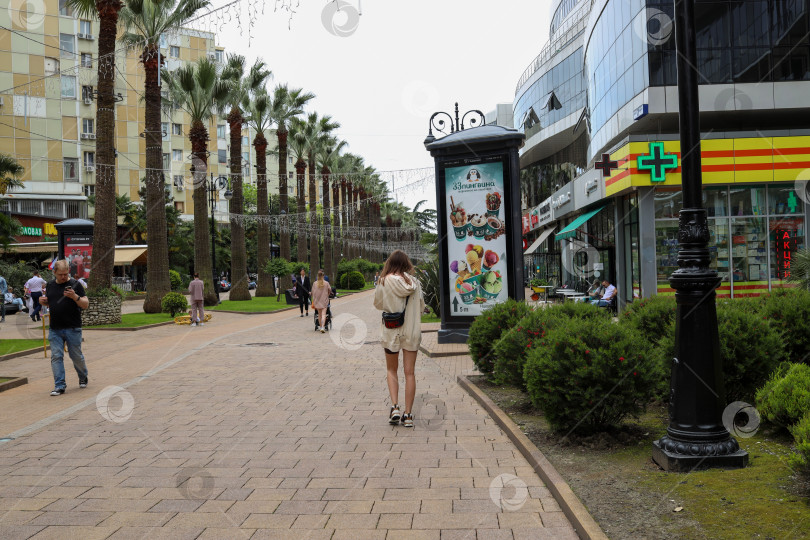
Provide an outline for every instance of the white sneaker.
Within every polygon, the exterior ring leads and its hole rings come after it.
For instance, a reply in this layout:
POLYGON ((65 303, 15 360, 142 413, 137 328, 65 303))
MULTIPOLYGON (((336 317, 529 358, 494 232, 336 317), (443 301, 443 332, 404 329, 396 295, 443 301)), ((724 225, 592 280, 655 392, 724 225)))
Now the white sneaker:
POLYGON ((199 323, 200 326, 204 326, 204 323, 202 322, 199 323))
POLYGON ((321 333, 325 333, 327 331, 323 328, 321 328, 320 331, 321 333))
POLYGON ((196 324, 198 323, 194 322, 189 326, 194 327, 198 325, 196 324))

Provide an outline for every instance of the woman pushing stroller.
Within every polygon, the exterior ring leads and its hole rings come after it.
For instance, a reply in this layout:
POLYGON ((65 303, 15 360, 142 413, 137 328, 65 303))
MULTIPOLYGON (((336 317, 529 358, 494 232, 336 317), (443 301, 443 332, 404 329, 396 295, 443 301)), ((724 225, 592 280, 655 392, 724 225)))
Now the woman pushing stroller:
POLYGON ((318 270, 317 279, 311 291, 313 309, 315 310, 318 321, 316 328, 319 327, 321 333, 325 333, 327 321, 327 311, 329 307, 329 300, 332 295, 332 289, 328 282, 324 281, 324 270, 318 270))

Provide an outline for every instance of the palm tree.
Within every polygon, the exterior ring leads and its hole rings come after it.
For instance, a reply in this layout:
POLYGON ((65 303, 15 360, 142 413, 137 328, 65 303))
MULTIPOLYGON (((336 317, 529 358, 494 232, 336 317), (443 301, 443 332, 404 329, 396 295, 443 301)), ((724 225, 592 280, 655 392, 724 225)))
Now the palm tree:
POLYGON ((421 206, 428 202, 425 200, 421 200, 414 206, 413 211, 416 221, 416 226, 426 232, 431 232, 435 230, 436 224, 437 214, 435 209, 430 208, 420 211, 421 206))
POLYGON ((332 253, 332 231, 330 225, 330 193, 331 189, 330 185, 331 171, 338 161, 340 151, 348 144, 346 141, 338 140, 328 135, 322 140, 322 144, 318 153, 318 163, 322 177, 323 209, 324 249, 324 265, 325 273, 336 278, 336 265, 333 260, 332 253))
MULTIPOLYGON (((274 89, 273 96, 271 117, 278 127, 276 131, 278 143, 280 213, 289 214, 288 189, 288 173, 287 169, 288 153, 288 127, 293 119, 303 114, 303 106, 315 97, 313 93, 306 93, 301 89, 290 89, 285 85, 279 85, 274 89)), ((287 261, 291 260, 290 234, 287 222, 281 224, 280 243, 280 256, 287 261)), ((282 289, 289 289, 292 284, 288 276, 280 276, 279 284, 282 289)))
POLYGON ((24 187, 20 178, 24 173, 24 169, 13 157, 4 154, 0 154, 0 195, 5 195, 9 189, 24 187))
POLYGON ((308 115, 306 123, 301 133, 306 142, 309 176, 309 205, 310 229, 313 233, 310 242, 309 254, 310 260, 310 272, 314 274, 320 268, 319 245, 319 236, 317 232, 317 212, 318 196, 315 158, 329 133, 341 126, 332 120, 331 116, 327 115, 320 117, 316 111, 308 115))
POLYGON ((145 73, 145 124, 146 170, 147 252, 147 292, 143 310, 148 313, 160 313, 162 297, 170 291, 168 246, 164 188, 165 182, 162 167, 161 99, 159 81, 159 66, 163 61, 160 52, 160 36, 180 28, 201 9, 209 6, 209 0, 128 0, 126 6, 119 12, 119 20, 126 30, 120 38, 123 42, 133 47, 142 47, 141 59, 145 73))
POLYGON ((294 166, 296 170, 297 187, 296 191, 297 211, 297 261, 304 263, 307 261, 307 247, 305 227, 306 226, 305 213, 305 199, 304 195, 305 187, 305 177, 307 165, 305 159, 307 156, 307 141, 303 134, 306 125, 298 118, 294 118, 291 123, 290 129, 291 135, 288 142, 290 151, 291 151, 295 160, 294 166))
MULTIPOLYGON (((223 103, 223 107, 229 110, 227 117, 230 130, 230 169, 231 187, 233 195, 229 205, 231 213, 241 215, 244 211, 244 202, 242 184, 242 128, 245 122, 242 112, 243 103, 264 86, 265 82, 272 74, 258 58, 246 74, 246 59, 243 55, 229 54, 221 76, 222 81, 227 85, 229 91, 223 103)), ((252 300, 248 289, 247 262, 244 225, 238 219, 230 219, 232 244, 231 269, 232 286, 229 299, 234 300, 252 300)), ((267 204, 266 190, 263 204, 267 204)))
POLYGON ((266 168, 268 142, 265 135, 272 124, 272 98, 263 90, 258 92, 252 100, 247 95, 243 101, 243 108, 247 115, 246 120, 256 133, 253 143, 257 158, 257 214, 260 218, 257 224, 257 255, 258 277, 256 292, 256 297, 266 297, 273 296, 274 292, 273 277, 265 271, 265 266, 270 257, 270 238, 268 224, 260 220, 262 216, 269 216, 266 168))
POLYGON ((216 64, 207 57, 202 57, 194 64, 188 64, 178 69, 174 74, 164 72, 164 80, 169 88, 170 99, 188 112, 191 124, 189 134, 193 157, 191 171, 194 189, 193 195, 194 211, 194 268, 204 282, 204 298, 207 305, 216 305, 217 301, 209 247, 210 243, 209 229, 207 225, 207 184, 208 156, 207 145, 209 138, 206 122, 214 116, 216 104, 228 96, 229 89, 218 77, 216 64))
POLYGON ((115 100, 114 96, 115 78, 115 50, 118 27, 119 13, 125 4, 120 0, 66 0, 66 6, 74 11, 77 16, 84 18, 98 17, 99 21, 97 72, 97 106, 95 123, 97 131, 95 161, 97 169, 95 193, 96 200, 93 233, 93 270, 90 277, 89 289, 95 290, 111 288, 115 253, 117 217, 115 210, 116 184, 115 153, 115 100))

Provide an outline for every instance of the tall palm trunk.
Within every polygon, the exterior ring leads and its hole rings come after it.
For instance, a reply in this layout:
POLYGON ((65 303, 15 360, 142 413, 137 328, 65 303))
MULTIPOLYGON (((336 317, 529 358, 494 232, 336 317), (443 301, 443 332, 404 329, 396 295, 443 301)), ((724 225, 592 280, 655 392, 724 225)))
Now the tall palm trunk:
POLYGON ((306 163, 303 159, 299 157, 295 164, 297 183, 297 208, 298 218, 297 241, 297 261, 303 263, 307 263, 307 247, 306 240, 307 236, 305 233, 306 219, 305 214, 306 210, 304 193, 306 189, 305 183, 306 163))
POLYGON ((341 198, 340 196, 341 206, 341 229, 340 233, 341 243, 341 250, 342 258, 350 259, 350 255, 348 251, 348 236, 346 227, 348 226, 348 214, 349 208, 347 198, 347 182, 343 176, 340 183, 341 198))
POLYGON ((192 147, 192 152, 196 158, 191 167, 194 189, 193 193, 194 223, 194 269, 199 275, 204 284, 204 301, 206 305, 217 305, 217 299, 214 287, 213 273, 210 249, 210 241, 207 205, 207 168, 208 155, 207 151, 208 133, 203 123, 198 121, 193 124, 188 132, 192 147))
POLYGON ((114 95, 115 73, 115 50, 118 16, 123 4, 120 0, 97 0, 96 7, 100 23, 98 57, 98 95, 96 117, 97 130, 96 155, 96 164, 98 171, 96 178, 96 198, 93 237, 94 248, 93 269, 90 278, 90 289, 97 290, 110 288, 112 284, 117 223, 116 200, 116 176, 114 150, 115 136, 115 104, 114 95))
MULTIPOLYGON (((288 185, 288 178, 287 163, 288 157, 287 142, 288 132, 282 124, 277 131, 279 162, 279 180, 280 214, 289 214, 288 185)), ((288 227, 288 222, 286 220, 280 220, 280 256, 289 262, 291 257, 290 233, 288 227)), ((286 275, 279 276, 279 285, 282 290, 286 290, 292 287, 292 283, 290 277, 286 275)))
POLYGON ((168 263, 169 259, 167 233, 165 183, 162 167, 161 101, 158 70, 158 47, 149 44, 143 51, 142 58, 145 74, 145 129, 146 151, 146 201, 147 223, 147 292, 143 308, 146 313, 161 313, 161 300, 171 289, 168 263))
MULTIPOLYGON (((351 208, 350 225, 358 229, 360 225, 359 221, 358 200, 358 187, 352 186, 350 191, 351 203, 351 208)), ((359 233, 353 240, 351 248, 352 259, 358 258, 359 254, 359 248, 361 240, 359 233)))
POLYGON ((264 222, 261 218, 269 215, 267 178, 266 173, 266 152, 268 143, 263 134, 259 133, 255 137, 253 145, 256 151, 257 161, 257 213, 260 219, 257 223, 257 253, 258 275, 256 297, 268 297, 274 295, 274 287, 272 275, 266 272, 264 267, 270 258, 270 237, 268 223, 264 222))
POLYGON ((322 179, 323 207, 323 249, 324 253, 323 262, 323 267, 325 274, 330 275, 334 280, 334 275, 332 272, 332 246, 330 224, 330 199, 329 170, 326 166, 321 169, 322 179))
POLYGON ((364 189, 361 189, 359 194, 360 198, 359 206, 360 208, 360 226, 364 232, 364 238, 361 244, 360 256, 365 259, 369 259, 368 254, 368 250, 366 246, 369 223, 368 216, 368 212, 367 195, 364 189))
POLYGON ((311 235, 309 239, 309 254, 310 274, 314 277, 319 269, 321 269, 319 251, 320 251, 319 238, 319 230, 317 220, 317 204, 318 200, 317 193, 317 177, 315 165, 314 154, 310 151, 309 158, 309 164, 308 168, 309 174, 309 215, 310 225, 309 230, 311 235))
MULTIPOLYGON (((243 118, 241 111, 238 107, 233 107, 227 118, 230 128, 230 165, 232 198, 229 204, 229 213, 240 215, 244 213, 243 181, 242 176, 242 154, 241 149, 243 118)), ((231 231, 231 279, 230 300, 239 301, 252 300, 248 286, 245 234, 244 224, 240 221, 231 217, 230 221, 231 231)))
POLYGON ((340 203, 339 192, 340 188, 337 180, 332 178, 332 250, 332 266, 330 270, 333 281, 337 279, 337 266, 339 261, 340 251, 339 239, 340 237, 338 226, 340 225, 340 220, 339 209, 341 202, 340 203))

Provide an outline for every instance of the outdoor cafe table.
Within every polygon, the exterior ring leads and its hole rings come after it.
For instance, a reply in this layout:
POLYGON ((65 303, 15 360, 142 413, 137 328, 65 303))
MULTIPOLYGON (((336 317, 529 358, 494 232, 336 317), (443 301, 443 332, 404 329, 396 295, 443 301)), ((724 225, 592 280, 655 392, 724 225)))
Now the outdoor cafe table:
POLYGON ((574 290, 558 289, 556 293, 562 295, 566 299, 572 299, 583 298, 588 296, 584 294, 574 290))
POLYGON ((536 290, 539 289, 543 289, 544 295, 544 303, 548 303, 548 290, 554 287, 552 286, 547 285, 545 286, 533 286, 531 287, 532 289, 535 293, 540 292, 536 290))

